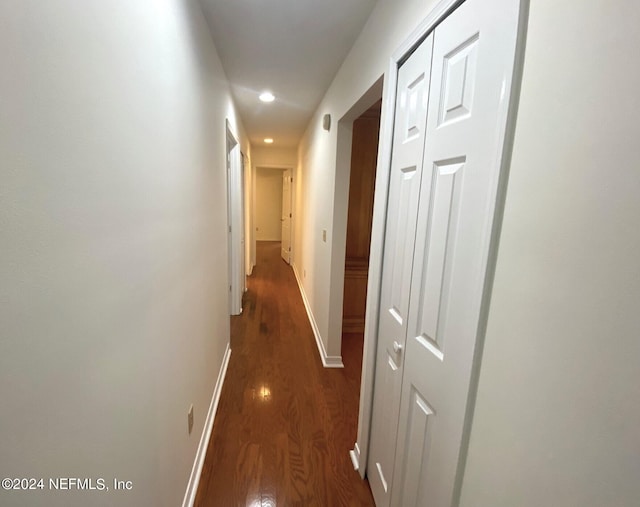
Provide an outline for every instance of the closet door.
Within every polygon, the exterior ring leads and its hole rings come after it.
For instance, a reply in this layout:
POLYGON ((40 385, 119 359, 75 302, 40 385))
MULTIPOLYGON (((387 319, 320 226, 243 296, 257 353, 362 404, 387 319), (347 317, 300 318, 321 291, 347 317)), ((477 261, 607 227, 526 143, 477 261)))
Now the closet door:
POLYGON ((471 377, 477 345, 493 223, 513 69, 518 19, 518 0, 467 0, 435 29, 424 160, 417 218, 414 262, 411 280, 407 338, 391 505, 406 507, 414 506, 451 507, 458 473, 462 470, 463 440, 471 377))
POLYGON ((389 505, 398 418, 403 367, 403 349, 405 344, 415 238, 422 167, 429 90, 432 44, 430 36, 410 57, 399 70, 389 194, 385 238, 377 353, 371 436, 368 463, 368 476, 377 507, 389 505))

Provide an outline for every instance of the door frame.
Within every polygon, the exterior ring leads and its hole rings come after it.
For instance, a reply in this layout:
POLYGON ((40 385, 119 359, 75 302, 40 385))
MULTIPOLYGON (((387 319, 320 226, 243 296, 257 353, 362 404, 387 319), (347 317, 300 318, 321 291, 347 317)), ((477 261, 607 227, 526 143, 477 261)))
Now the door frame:
POLYGON ((245 271, 244 234, 244 198, 242 157, 240 144, 237 136, 233 131, 227 118, 226 123, 226 148, 225 161, 227 176, 228 219, 228 268, 229 290, 229 314, 238 315, 242 313, 242 296, 244 292, 246 280, 245 271))
MULTIPOLYGON (((354 467, 363 479, 366 475, 371 425, 379 318, 385 232, 395 113, 396 93, 399 68, 410 55, 443 20, 465 0, 441 0, 392 55, 383 78, 383 99, 381 115, 379 150, 377 163, 366 310, 364 345, 358 423, 357 441, 350 454, 354 467)), ((469 437, 479 373, 479 367, 483 345, 496 260, 499 236, 502 220, 519 98, 524 56, 529 0, 512 0, 519 3, 519 15, 510 101, 505 111, 506 127, 502 134, 503 146, 500 158, 500 172, 495 213, 489 250, 488 265, 482 298, 482 305, 477 344, 477 353, 472 374, 463 441, 463 455, 460 459, 457 482, 459 488, 466 459, 466 449, 469 437)))
MULTIPOLYGON (((252 231, 254 228, 254 219, 255 217, 253 212, 254 202, 252 190, 253 186, 253 171, 249 157, 243 152, 241 152, 243 172, 243 181, 244 203, 243 209, 244 217, 244 233, 245 277, 245 281, 252 273, 254 265, 252 258, 252 231)), ((248 287, 245 282, 245 293, 248 287)))
MULTIPOLYGON (((383 96, 383 77, 381 76, 362 94, 342 117, 337 121, 336 164, 334 182, 332 232, 330 270, 327 346, 315 331, 320 357, 325 368, 343 368, 342 355, 342 329, 347 231, 352 145, 352 136, 353 122, 378 101, 383 96)), ((378 156, 376 166, 380 165, 378 156)))
MULTIPOLYGON (((294 184, 296 176, 296 171, 295 167, 285 164, 264 164, 260 163, 252 166, 252 193, 253 205, 252 212, 254 215, 252 219, 253 224, 255 224, 255 220, 256 178, 257 169, 274 169, 283 171, 290 170, 293 180, 291 188, 291 211, 292 215, 290 224, 291 228, 291 244, 290 265, 293 265, 295 246, 295 224, 296 216, 294 207, 295 201, 295 188, 294 184)), ((256 250, 256 235, 254 229, 251 239, 252 244, 251 247, 254 253, 256 250)))
MULTIPOLYGON (((292 254, 293 232, 293 206, 294 202, 293 197, 293 169, 287 168, 282 169, 283 187, 283 194, 282 205, 284 205, 284 179, 287 175, 290 179, 289 186, 289 201, 288 205, 289 209, 289 236, 288 240, 289 244, 288 260, 286 260, 287 264, 291 266, 292 260, 292 254)), ((281 234, 281 241, 285 239, 281 234)), ((282 210, 281 211, 281 215, 283 215, 282 210)), ((282 230, 282 223, 281 225, 281 232, 282 230)))

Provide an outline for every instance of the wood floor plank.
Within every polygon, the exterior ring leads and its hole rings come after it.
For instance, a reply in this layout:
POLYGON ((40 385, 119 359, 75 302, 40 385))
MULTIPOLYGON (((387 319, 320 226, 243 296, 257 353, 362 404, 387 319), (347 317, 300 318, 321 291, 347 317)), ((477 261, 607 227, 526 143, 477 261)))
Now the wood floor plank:
POLYGON ((368 483, 354 471, 348 454, 356 438, 362 352, 362 335, 343 336, 344 369, 326 369, 322 365, 292 269, 280 259, 280 242, 258 242, 257 263, 243 300, 243 314, 231 319, 231 357, 195 501, 197 507, 374 506, 368 483))

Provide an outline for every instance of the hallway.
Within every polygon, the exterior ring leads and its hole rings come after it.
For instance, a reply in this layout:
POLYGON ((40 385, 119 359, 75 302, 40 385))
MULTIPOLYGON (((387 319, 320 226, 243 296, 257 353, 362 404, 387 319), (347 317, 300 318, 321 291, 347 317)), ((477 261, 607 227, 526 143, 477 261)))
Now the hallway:
POLYGON ((374 505, 368 485, 353 469, 348 453, 356 439, 362 344, 355 336, 345 336, 343 352, 344 369, 327 369, 322 366, 293 272, 281 259, 279 242, 258 242, 256 265, 243 300, 243 313, 231 320, 231 357, 199 486, 195 506, 319 506, 374 505))

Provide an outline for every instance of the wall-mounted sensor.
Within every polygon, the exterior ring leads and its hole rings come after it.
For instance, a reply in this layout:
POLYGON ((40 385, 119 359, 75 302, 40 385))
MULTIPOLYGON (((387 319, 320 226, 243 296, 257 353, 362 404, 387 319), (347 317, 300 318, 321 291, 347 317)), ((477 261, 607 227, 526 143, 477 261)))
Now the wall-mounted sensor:
POLYGON ((323 129, 326 131, 330 131, 331 123, 331 115, 329 114, 325 114, 323 117, 323 123, 322 121, 323 129))

